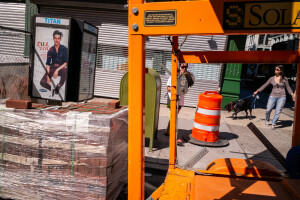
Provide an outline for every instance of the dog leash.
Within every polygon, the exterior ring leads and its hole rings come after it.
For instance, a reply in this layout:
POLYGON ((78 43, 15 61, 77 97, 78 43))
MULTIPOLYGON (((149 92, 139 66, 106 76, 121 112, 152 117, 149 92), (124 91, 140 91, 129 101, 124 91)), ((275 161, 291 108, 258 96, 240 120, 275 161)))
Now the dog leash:
MULTIPOLYGON (((230 111, 227 112, 231 112, 236 106, 236 103, 234 107, 231 101, 230 104, 231 106, 230 111)), ((239 100, 238 99, 238 101, 239 101, 239 100)))
POLYGON ((255 94, 254 99, 251 106, 252 109, 255 109, 255 104, 257 99, 259 99, 259 97, 260 96, 256 95, 255 94))
POLYGON ((238 100, 241 100, 247 99, 254 96, 252 95, 250 95, 244 98, 238 100))

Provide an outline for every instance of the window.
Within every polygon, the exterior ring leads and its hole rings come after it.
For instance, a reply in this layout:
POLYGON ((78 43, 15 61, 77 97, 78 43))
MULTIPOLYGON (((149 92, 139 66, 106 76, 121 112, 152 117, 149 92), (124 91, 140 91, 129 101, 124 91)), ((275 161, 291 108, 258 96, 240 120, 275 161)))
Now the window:
MULTIPOLYGON (((104 69, 117 70, 121 70, 128 71, 128 47, 117 46, 109 45, 99 45, 98 50, 97 67, 104 69)), ((171 51, 162 50, 146 49, 146 57, 145 64, 147 68, 152 68, 156 71, 161 75, 170 76, 165 69, 171 71, 171 51)), ((219 77, 221 65, 219 64, 189 64, 188 71, 192 72, 196 79, 210 80, 219 81, 219 77)))
POLYGON ((259 46, 261 44, 264 44, 265 35, 259 35, 258 42, 259 46))

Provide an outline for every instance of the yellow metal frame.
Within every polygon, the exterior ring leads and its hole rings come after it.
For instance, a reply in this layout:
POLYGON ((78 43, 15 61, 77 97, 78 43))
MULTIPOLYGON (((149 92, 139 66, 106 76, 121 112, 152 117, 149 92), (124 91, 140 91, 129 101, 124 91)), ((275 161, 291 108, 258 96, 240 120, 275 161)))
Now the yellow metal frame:
MULTIPOLYGON (((215 54, 208 52, 194 52, 192 56, 190 53, 184 52, 179 56, 176 54, 178 46, 178 35, 212 35, 235 34, 264 33, 296 33, 300 32, 298 28, 282 29, 282 26, 276 29, 236 30, 225 31, 222 26, 223 18, 223 7, 225 2, 249 2, 246 0, 208 0, 177 2, 151 3, 144 3, 144 0, 129 0, 128 18, 129 34, 129 113, 128 168, 128 199, 133 200, 144 199, 144 158, 145 96, 145 36, 172 35, 173 39, 171 97, 171 103, 169 166, 170 171, 175 170, 176 148, 176 92, 177 70, 178 62, 182 61, 190 63, 194 62, 207 63, 216 62, 259 63, 298 63, 297 84, 297 94, 300 93, 299 83, 300 79, 300 70, 299 57, 300 51, 282 52, 235 52, 234 54, 226 52, 215 52, 215 54), (144 11, 160 11, 163 10, 177 10, 176 26, 162 26, 152 27, 144 26, 144 11), (226 59, 215 59, 218 53, 228 54, 226 59)), ((300 112, 300 100, 298 97, 296 100, 292 146, 300 145, 300 116, 295 115, 300 112)), ((272 2, 268 0, 257 0, 256 3, 265 2, 272 2)))

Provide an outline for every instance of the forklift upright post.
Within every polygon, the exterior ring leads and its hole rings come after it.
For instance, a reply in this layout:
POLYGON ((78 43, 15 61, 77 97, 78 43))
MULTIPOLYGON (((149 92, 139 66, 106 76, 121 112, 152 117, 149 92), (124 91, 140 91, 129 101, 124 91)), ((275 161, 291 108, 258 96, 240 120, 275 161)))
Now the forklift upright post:
POLYGON ((172 60, 171 81, 171 88, 170 109, 170 118, 169 145, 169 168, 171 169, 175 169, 176 155, 176 125, 177 107, 176 109, 177 101, 177 78, 178 58, 177 52, 178 48, 178 36, 173 36, 172 43, 173 43, 172 54, 172 60))
MULTIPOLYGON (((128 135, 128 199, 136 200, 137 199, 144 199, 144 159, 145 161, 144 152, 144 148, 145 120, 144 122, 145 116, 145 39, 143 35, 137 35, 129 34, 129 86, 128 91, 129 109, 128 124, 129 122, 128 135)), ((130 0, 130 3, 135 4, 133 3, 139 4, 143 3, 143 0, 130 0)), ((129 29, 133 28, 129 24, 129 29)), ((128 10, 132 9, 131 5, 128 10)), ((132 15, 128 15, 129 18, 132 15)))
MULTIPOLYGON (((296 97, 294 109, 294 117, 293 126, 292 139, 292 143, 291 145, 292 147, 296 146, 300 146, 300 99, 298 96, 300 93, 300 82, 299 84, 300 78, 300 64, 298 59, 297 70, 296 88, 295 90, 296 96, 296 97)), ((300 55, 300 39, 299 41, 298 56, 300 55)))

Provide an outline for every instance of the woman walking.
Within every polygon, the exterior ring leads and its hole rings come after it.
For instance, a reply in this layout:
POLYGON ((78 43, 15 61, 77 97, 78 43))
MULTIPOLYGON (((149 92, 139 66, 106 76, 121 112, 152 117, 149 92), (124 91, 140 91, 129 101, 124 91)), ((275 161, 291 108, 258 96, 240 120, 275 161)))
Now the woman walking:
MULTIPOLYGON (((168 91, 167 107, 170 108, 171 100, 171 76, 170 76, 167 82, 167 93, 168 91)), ((183 63, 181 64, 180 65, 180 69, 179 73, 180 75, 186 72, 188 67, 188 65, 187 63, 183 63)), ((178 113, 177 113, 178 115, 181 109, 184 105, 184 95, 180 95, 179 98, 179 102, 178 113)), ((169 120, 168 126, 164 135, 169 136, 170 122, 169 120)), ((177 145, 182 145, 183 143, 181 139, 177 139, 177 145)))
POLYGON ((294 102, 295 100, 295 95, 292 91, 289 85, 288 80, 284 75, 284 70, 282 65, 279 65, 275 67, 275 76, 272 77, 263 85, 256 91, 255 90, 254 95, 257 95, 258 92, 262 92, 267 86, 271 84, 273 87, 272 91, 269 97, 266 110, 266 115, 265 122, 268 127, 269 123, 271 110, 275 107, 275 113, 272 122, 272 127, 271 127, 274 131, 276 123, 279 118, 280 115, 283 107, 286 101, 286 94, 285 89, 286 89, 293 99, 294 102))

